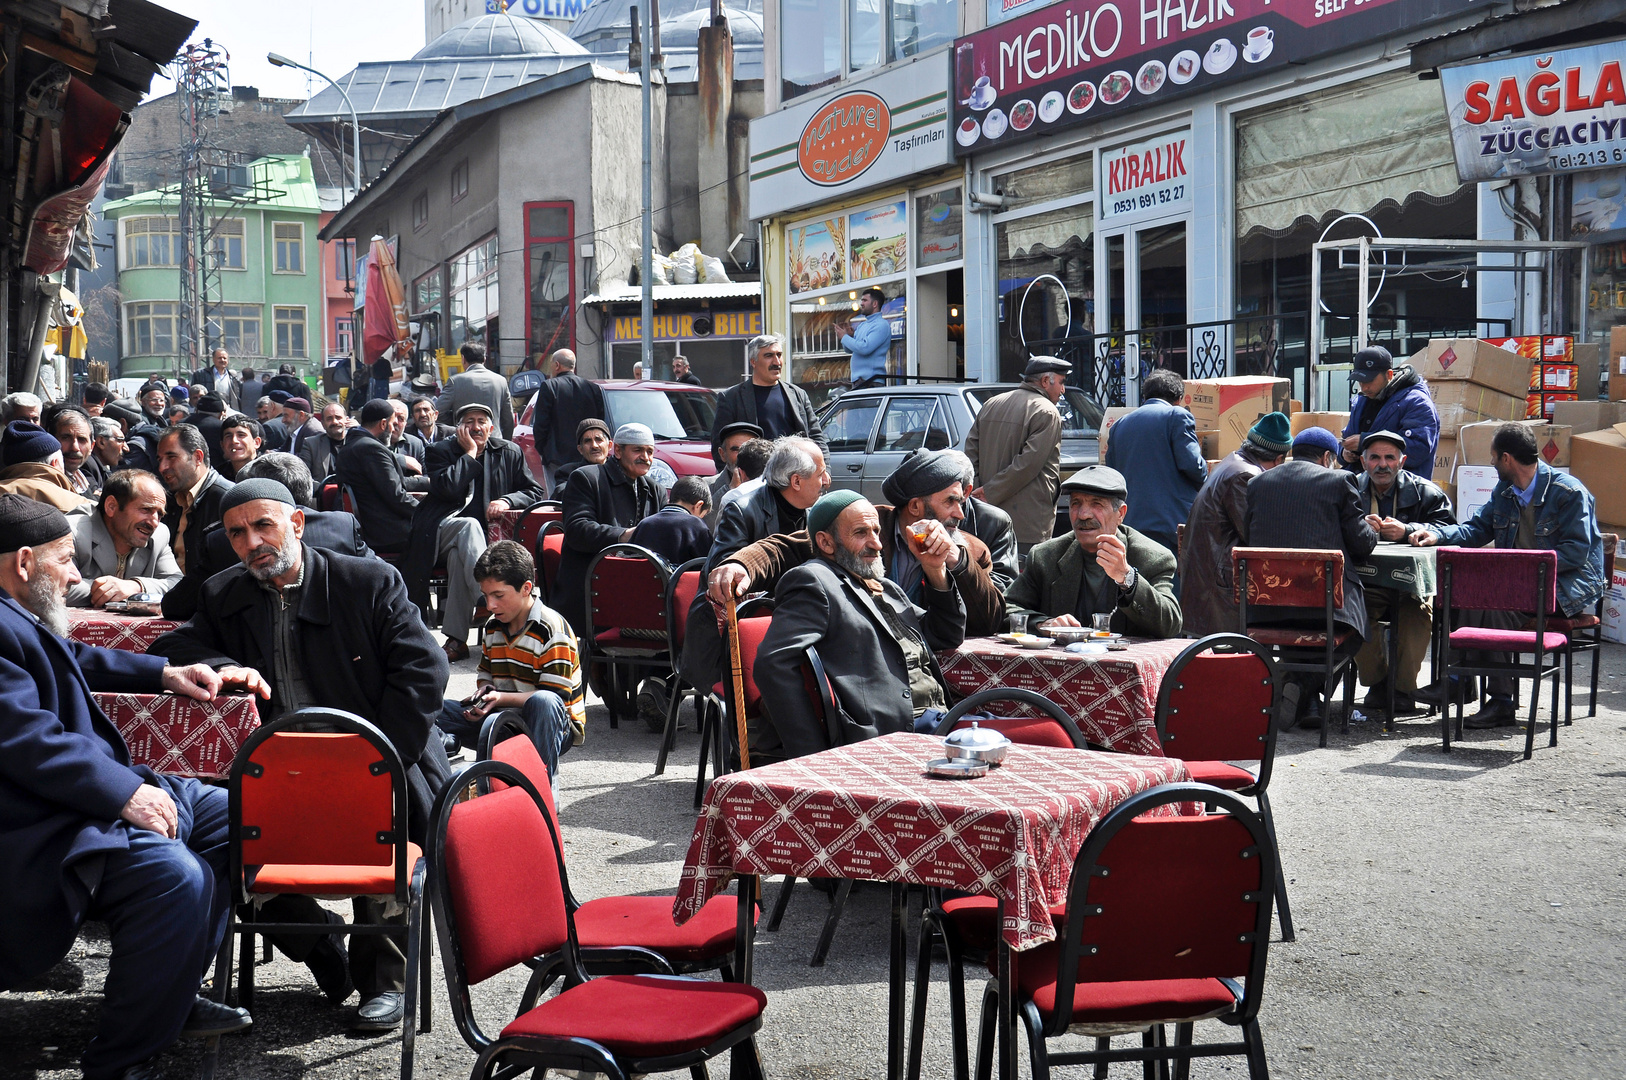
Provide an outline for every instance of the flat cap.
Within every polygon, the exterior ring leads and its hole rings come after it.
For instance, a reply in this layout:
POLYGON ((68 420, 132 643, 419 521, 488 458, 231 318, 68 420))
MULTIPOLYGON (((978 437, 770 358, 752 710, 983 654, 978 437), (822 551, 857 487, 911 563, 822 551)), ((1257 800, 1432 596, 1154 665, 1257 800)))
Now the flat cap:
POLYGON ((489 404, 482 402, 469 402, 456 409, 455 419, 460 420, 471 411, 482 411, 490 418, 495 419, 493 411, 489 404))
POLYGON ((1397 447, 1401 453, 1405 453, 1407 446, 1404 436, 1389 430, 1381 430, 1364 435, 1359 447, 1363 453, 1374 442, 1388 442, 1397 447))
POLYGON ((763 428, 755 424, 743 421, 735 421, 722 427, 716 434, 716 441, 719 445, 731 435, 740 434, 747 434, 754 438, 760 438, 764 436, 763 428))
POLYGON ((24 547, 37 547, 70 534, 68 518, 57 508, 16 493, 0 494, 0 553, 10 553, 24 547))
POLYGON ((963 470, 960 460, 950 456, 951 451, 916 449, 908 454, 882 484, 883 496, 895 507, 904 506, 910 499, 929 496, 963 480, 963 470))
POLYGON ((655 446, 655 438, 651 429, 646 425, 638 423, 629 423, 618 426, 611 440, 617 445, 650 446, 655 446))
POLYGON ((286 391, 280 389, 271 391, 267 395, 272 402, 280 406, 285 405, 293 395, 291 395, 286 391))
POLYGON ((1312 426, 1301 431, 1293 440, 1293 447, 1296 449, 1302 446, 1313 447, 1326 452, 1339 453, 1341 446, 1339 439, 1333 433, 1326 429, 1318 426, 1312 426))
POLYGON ((594 418, 587 418, 579 422, 576 429, 576 442, 579 444, 588 431, 596 429, 602 431, 607 439, 612 437, 612 431, 605 420, 594 418))
POLYGON ((313 411, 310 401, 302 397, 289 397, 283 404, 285 408, 292 409, 300 412, 309 413, 313 411))
POLYGON ((1082 492, 1123 499, 1127 494, 1126 480, 1120 472, 1107 466, 1097 464, 1088 466, 1076 472, 1061 484, 1061 491, 1066 492, 1082 492))
POLYGON ((1072 371, 1072 365, 1067 361, 1053 356, 1034 356, 1023 369, 1023 377, 1028 380, 1048 373, 1066 373, 1072 371))
POLYGON ((220 512, 223 517, 226 512, 249 502, 260 500, 270 500, 294 507, 298 505, 289 489, 279 481, 264 477, 255 477, 238 483, 225 493, 220 502, 220 512))

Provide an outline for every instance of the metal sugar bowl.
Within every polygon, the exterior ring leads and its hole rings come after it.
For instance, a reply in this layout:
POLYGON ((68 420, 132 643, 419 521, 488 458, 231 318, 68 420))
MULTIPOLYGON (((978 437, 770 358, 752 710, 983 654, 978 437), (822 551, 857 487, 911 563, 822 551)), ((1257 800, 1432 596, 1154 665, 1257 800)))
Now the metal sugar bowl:
POLYGON ((950 759, 965 759, 981 762, 991 766, 997 766, 1004 760, 1012 744, 1010 739, 996 730, 983 728, 974 720, 970 726, 956 729, 944 737, 946 753, 950 759))

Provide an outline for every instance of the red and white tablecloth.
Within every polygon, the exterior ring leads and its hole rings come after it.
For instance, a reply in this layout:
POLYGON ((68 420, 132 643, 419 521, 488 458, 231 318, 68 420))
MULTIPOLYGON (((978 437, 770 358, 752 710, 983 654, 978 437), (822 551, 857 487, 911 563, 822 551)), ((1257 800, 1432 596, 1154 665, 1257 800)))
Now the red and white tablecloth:
POLYGON ((160 774, 226 779, 237 749, 260 724, 255 698, 244 695, 222 695, 210 703, 170 694, 96 693, 96 701, 123 735, 135 764, 146 765, 160 774))
POLYGON ((686 857, 673 914, 679 924, 694 914, 737 873, 835 877, 935 885, 1006 899, 1004 939, 1018 951, 1054 938, 1048 906, 1064 903, 1074 858, 1096 823, 1117 804, 1145 789, 1190 778, 1180 760, 1014 745, 1002 766, 976 780, 942 780, 925 776, 924 764, 944 753, 940 738, 900 733, 716 779, 710 787, 686 857))
MULTIPOLYGON (((1163 674, 1190 641, 1185 639, 1134 641, 1123 650, 1099 655, 1081 655, 1054 648, 1039 650, 1023 649, 992 638, 970 638, 955 649, 936 654, 948 686, 962 696, 993 687, 1027 689, 1041 694, 1055 702, 1074 719, 1089 742, 1121 752, 1156 756, 1162 754, 1153 717, 1163 674)), ((1020 707, 1010 705, 1011 715, 1019 715, 1020 707)))
POLYGON ((69 608, 68 613, 69 628, 67 638, 84 644, 140 653, 145 653, 153 642, 162 635, 179 627, 183 623, 159 617, 125 615, 87 608, 69 608))
POLYGON ((506 510, 487 514, 488 528, 488 544, 494 544, 501 541, 513 539, 518 524, 525 512, 520 510, 506 510))

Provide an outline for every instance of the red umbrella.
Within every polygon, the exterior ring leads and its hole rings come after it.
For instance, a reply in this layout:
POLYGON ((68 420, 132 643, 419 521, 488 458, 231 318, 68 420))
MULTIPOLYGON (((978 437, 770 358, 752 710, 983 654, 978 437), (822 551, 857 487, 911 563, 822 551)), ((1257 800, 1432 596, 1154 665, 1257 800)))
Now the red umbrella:
POLYGON ((371 241, 367 270, 363 331, 363 360, 370 365, 399 342, 410 340, 410 331, 404 290, 389 246, 381 236, 374 236, 371 241))

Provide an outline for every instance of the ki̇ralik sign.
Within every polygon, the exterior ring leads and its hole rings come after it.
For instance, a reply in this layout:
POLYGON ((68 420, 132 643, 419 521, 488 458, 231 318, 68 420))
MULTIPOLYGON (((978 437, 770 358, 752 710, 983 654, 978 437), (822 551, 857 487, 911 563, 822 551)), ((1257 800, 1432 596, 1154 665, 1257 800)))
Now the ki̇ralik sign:
POLYGON ((1618 40, 1590 46, 1440 68, 1440 80, 1449 119, 1458 174, 1465 183, 1515 176, 1578 171, 1626 165, 1626 41, 1618 40))
POLYGON ((1474 0, 1063 0, 958 40, 954 49, 953 130, 956 154, 966 156, 1249 78, 1484 6, 1474 0))
POLYGON ((833 92, 817 95, 750 122, 749 213, 754 220, 825 202, 952 163, 953 157, 948 131, 948 56, 941 53, 858 82, 848 82, 833 92))
POLYGON ((1186 129, 1101 153, 1101 167, 1105 182, 1102 194, 1098 198, 1098 219, 1102 226, 1112 226, 1182 212, 1188 208, 1191 200, 1190 167, 1191 130, 1186 129))

